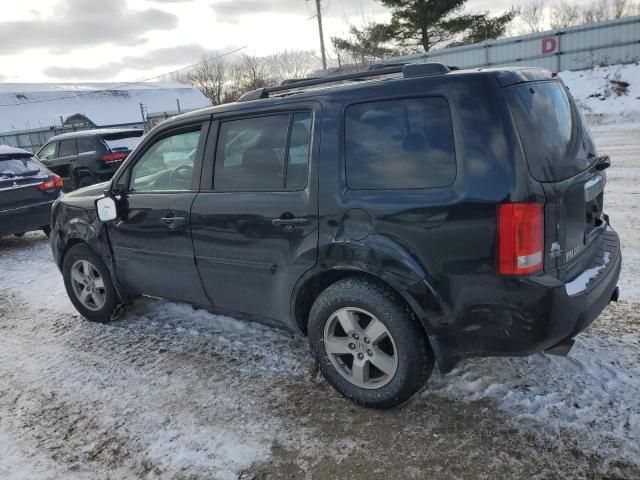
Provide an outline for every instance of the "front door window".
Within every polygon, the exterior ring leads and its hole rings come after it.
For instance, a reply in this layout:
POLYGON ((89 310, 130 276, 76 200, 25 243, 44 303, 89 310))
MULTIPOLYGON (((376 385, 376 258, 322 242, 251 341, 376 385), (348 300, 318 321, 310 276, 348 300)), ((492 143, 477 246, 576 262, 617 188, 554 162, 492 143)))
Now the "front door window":
POLYGON ((201 133, 199 129, 194 131, 180 133, 163 138, 150 147, 133 167, 131 176, 130 189, 133 192, 176 191, 190 190, 192 181, 197 149, 201 133))

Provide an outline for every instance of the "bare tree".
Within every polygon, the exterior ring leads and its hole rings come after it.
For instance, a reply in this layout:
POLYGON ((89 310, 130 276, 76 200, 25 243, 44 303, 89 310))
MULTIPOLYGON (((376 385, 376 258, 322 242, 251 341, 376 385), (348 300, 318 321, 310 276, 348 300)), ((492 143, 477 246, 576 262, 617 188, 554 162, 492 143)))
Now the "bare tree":
POLYGON ((239 82, 240 89, 247 91, 268 86, 271 83, 273 83, 273 74, 271 66, 265 57, 259 57, 247 54, 243 54, 235 65, 235 80, 239 82))
POLYGON ((185 77, 188 83, 197 87, 215 105, 221 104, 227 78, 227 71, 228 67, 225 60, 221 58, 217 58, 213 56, 203 57, 202 62, 186 73, 185 77))
POLYGON ((582 11, 582 23, 591 23, 604 21, 612 18, 610 5, 608 0, 597 0, 584 7, 582 11))
POLYGON ((269 67, 273 79, 279 83, 287 79, 298 79, 307 77, 313 71, 322 67, 321 61, 317 58, 313 51, 301 50, 284 50, 270 56, 265 59, 269 67))
POLYGON ((612 0, 612 16, 616 19, 621 18, 627 15, 629 4, 628 0, 612 0))
POLYGON ((542 31, 545 25, 545 9, 543 0, 533 0, 522 8, 520 11, 520 18, 530 33, 534 33, 542 31))
POLYGON ((574 3, 571 3, 565 0, 560 0, 551 6, 549 14, 550 25, 552 29, 556 29, 572 27, 580 24, 580 9, 578 5, 574 3))

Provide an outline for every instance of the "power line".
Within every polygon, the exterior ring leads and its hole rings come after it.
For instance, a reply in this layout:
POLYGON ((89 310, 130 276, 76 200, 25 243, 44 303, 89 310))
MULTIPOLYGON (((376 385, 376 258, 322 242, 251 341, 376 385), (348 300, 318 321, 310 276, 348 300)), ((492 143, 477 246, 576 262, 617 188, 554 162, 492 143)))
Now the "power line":
MULTIPOLYGON (((264 13, 281 14, 282 12, 272 12, 267 9, 261 9, 241 7, 230 6, 217 3, 212 3, 211 7, 214 11, 218 8, 239 11, 244 11, 258 13, 264 13)), ((298 14, 300 13, 293 12, 293 14, 298 14)), ((311 18, 307 19, 308 20, 311 18)))
POLYGON ((154 80, 185 70, 193 68, 204 63, 209 60, 219 59, 245 49, 248 47, 244 46, 233 50, 211 58, 200 62, 152 77, 137 81, 124 83, 115 88, 96 90, 89 92, 80 93, 75 95, 50 99, 38 100, 17 103, 5 104, 0 104, 0 107, 10 107, 31 104, 43 103, 63 100, 77 98, 82 96, 115 91, 124 87, 140 84, 154 80))

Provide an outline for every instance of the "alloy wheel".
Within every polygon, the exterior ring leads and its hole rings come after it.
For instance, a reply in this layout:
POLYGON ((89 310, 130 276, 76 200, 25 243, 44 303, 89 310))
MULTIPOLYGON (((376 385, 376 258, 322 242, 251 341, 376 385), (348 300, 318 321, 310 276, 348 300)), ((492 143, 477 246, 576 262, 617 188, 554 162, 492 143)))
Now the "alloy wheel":
POLYGON ((73 290, 77 298, 86 309, 93 311, 98 311, 104 307, 106 300, 106 292, 103 278, 93 264, 86 260, 78 260, 73 265, 71 269, 71 282, 73 290))
POLYGON ((324 346, 330 361, 343 378, 356 386, 367 389, 374 389, 381 388, 392 380, 398 368, 398 356, 396 346, 391 334, 383 322, 374 315, 360 308, 350 307, 337 310, 329 317, 324 330, 324 346))

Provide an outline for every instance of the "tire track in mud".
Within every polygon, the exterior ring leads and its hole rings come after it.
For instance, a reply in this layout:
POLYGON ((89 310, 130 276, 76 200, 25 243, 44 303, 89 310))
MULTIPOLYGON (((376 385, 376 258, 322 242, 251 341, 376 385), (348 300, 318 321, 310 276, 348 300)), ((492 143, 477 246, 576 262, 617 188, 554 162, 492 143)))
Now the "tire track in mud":
POLYGON ((420 397, 398 410, 379 412, 362 409, 337 396, 324 382, 312 380, 315 372, 304 367, 292 371, 290 367, 308 359, 304 339, 257 326, 202 325, 178 318, 178 312, 188 313, 188 307, 155 310, 165 302, 143 300, 111 325, 93 325, 75 316, 33 310, 18 299, 0 308, 0 327, 6 334, 0 354, 0 412, 16 432, 70 472, 91 473, 92 478, 233 478, 238 470, 244 479, 265 473, 274 478, 303 478, 310 471, 320 478, 366 475, 370 478, 385 478, 391 469, 419 478, 426 473, 462 478, 524 472, 533 477, 548 477, 565 469, 586 473, 593 471, 599 460, 576 451, 570 456, 542 445, 535 435, 519 431, 502 418, 491 401, 457 402, 437 394, 420 397), (253 465, 243 465, 237 449, 253 449, 253 465), (280 363, 267 358, 285 349, 290 351, 280 363), (373 463, 362 460, 375 451, 373 463), (251 350, 261 350, 262 356, 251 355, 251 350), (522 453, 536 451, 536 459, 522 453))

